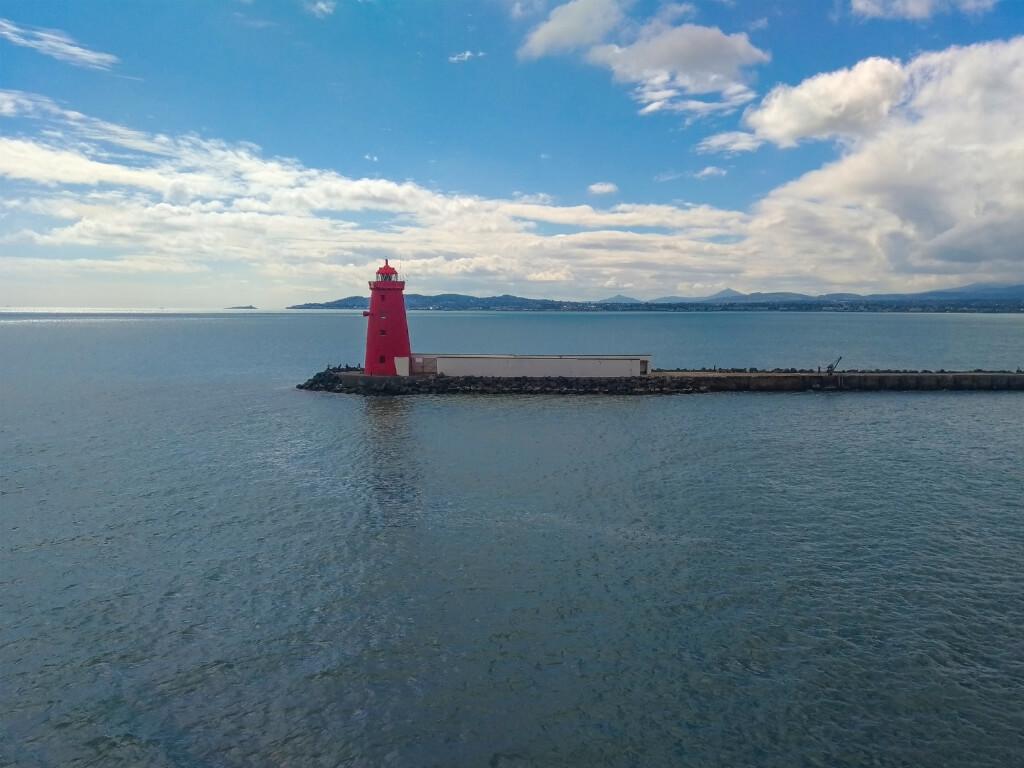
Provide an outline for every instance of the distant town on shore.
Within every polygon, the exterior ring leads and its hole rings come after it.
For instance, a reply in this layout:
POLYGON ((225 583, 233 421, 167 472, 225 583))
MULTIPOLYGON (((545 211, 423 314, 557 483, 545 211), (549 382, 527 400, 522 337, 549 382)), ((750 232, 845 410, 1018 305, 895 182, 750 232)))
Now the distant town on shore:
MULTIPOLYGON (((556 311, 571 312, 650 311, 698 312, 703 311, 824 311, 865 312, 941 312, 1024 313, 1024 284, 973 284, 964 287, 918 293, 864 295, 849 293, 814 295, 784 292, 758 292, 746 294, 729 289, 704 297, 667 296, 647 301, 620 295, 597 301, 579 301, 527 298, 509 295, 482 297, 451 293, 434 295, 406 294, 406 306, 411 310, 474 311, 556 311)), ((298 304, 287 308, 296 310, 350 309, 367 309, 368 297, 351 296, 327 302, 298 304)))

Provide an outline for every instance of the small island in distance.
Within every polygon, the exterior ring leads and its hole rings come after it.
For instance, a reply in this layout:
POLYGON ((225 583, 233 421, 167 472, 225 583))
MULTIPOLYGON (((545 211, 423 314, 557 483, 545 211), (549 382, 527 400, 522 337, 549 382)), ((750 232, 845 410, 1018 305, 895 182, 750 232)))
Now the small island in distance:
POLYGON ((251 304, 250 305, 232 306, 225 308, 228 310, 254 310, 258 308, 251 304))
MULTIPOLYGON (((597 301, 579 301, 527 298, 509 295, 478 297, 460 294, 406 295, 406 305, 411 310, 477 311, 561 311, 568 312, 657 311, 692 312, 701 311, 833 311, 856 312, 945 312, 1024 313, 1024 284, 990 284, 986 283, 920 293, 863 295, 851 293, 813 295, 784 292, 758 292, 745 294, 729 288, 707 297, 668 296, 646 301, 620 295, 597 301)), ((368 297, 351 296, 327 302, 292 305, 287 309, 367 309, 368 297)))

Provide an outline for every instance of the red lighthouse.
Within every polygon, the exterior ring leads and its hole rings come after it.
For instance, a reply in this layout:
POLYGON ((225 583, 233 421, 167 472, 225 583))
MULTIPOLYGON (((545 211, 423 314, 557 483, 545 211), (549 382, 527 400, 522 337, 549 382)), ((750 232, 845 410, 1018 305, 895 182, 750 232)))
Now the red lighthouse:
POLYGON ((409 374, 410 342, 403 294, 405 283, 399 279, 397 270, 386 263, 376 271, 376 280, 369 282, 370 294, 369 310, 363 314, 368 320, 364 371, 366 375, 393 376, 409 374))

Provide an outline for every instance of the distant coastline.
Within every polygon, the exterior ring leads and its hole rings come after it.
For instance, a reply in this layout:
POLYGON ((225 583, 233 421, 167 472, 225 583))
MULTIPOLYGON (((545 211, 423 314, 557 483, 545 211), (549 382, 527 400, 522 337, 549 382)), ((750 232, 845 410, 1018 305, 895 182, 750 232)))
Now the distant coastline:
MULTIPOLYGON (((406 294, 406 305, 409 310, 476 311, 651 312, 767 311, 907 312, 1024 313, 1024 285, 996 285, 980 284, 953 289, 911 294, 884 294, 860 295, 852 293, 813 295, 794 293, 740 293, 729 289, 708 297, 667 297, 646 301, 620 296, 598 301, 576 301, 527 298, 509 295, 482 297, 459 294, 422 295, 406 294)), ((295 310, 338 309, 367 309, 368 297, 351 296, 327 302, 298 304, 286 308, 295 310)))

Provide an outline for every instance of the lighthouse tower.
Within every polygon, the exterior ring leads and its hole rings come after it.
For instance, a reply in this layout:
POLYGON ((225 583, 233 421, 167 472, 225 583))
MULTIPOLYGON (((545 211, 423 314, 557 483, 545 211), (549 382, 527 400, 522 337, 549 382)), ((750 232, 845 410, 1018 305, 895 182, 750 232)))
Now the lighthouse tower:
POLYGON ((410 342, 403 294, 405 283, 399 279, 398 272, 385 259, 385 264, 377 270, 374 281, 369 282, 370 294, 369 310, 364 313, 368 320, 364 371, 366 375, 385 376, 408 375, 410 351, 410 342))

